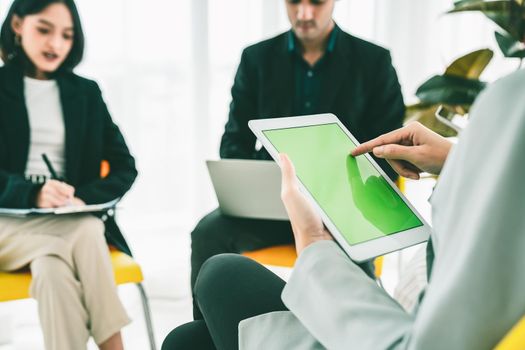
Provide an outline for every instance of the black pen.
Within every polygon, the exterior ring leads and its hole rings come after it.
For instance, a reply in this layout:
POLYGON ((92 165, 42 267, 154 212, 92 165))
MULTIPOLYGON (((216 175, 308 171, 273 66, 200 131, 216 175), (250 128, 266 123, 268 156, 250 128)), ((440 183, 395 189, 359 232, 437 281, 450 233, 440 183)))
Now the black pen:
POLYGON ((51 177, 52 179, 61 180, 58 176, 53 167, 49 159, 45 153, 44 153, 41 155, 48 169, 51 174, 51 177))

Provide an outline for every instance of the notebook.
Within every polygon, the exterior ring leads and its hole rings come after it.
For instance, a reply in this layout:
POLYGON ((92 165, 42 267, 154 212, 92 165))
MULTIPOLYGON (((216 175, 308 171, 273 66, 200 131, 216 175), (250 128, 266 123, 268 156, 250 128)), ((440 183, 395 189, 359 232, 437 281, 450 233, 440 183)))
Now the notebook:
POLYGON ((9 216, 22 217, 38 215, 60 215, 82 213, 99 212, 108 210, 113 209, 121 198, 117 198, 108 202, 98 204, 94 204, 78 206, 68 206, 53 208, 36 208, 20 209, 4 208, 0 208, 0 216, 9 216))

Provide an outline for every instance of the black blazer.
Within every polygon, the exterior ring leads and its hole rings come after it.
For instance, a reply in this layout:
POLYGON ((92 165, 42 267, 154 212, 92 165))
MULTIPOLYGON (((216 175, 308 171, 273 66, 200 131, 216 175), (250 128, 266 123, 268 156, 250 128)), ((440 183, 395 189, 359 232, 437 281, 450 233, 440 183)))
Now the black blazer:
MULTIPOLYGON (((130 154, 123 137, 118 128, 113 122, 102 97, 100 89, 96 83, 71 73, 63 73, 57 77, 65 125, 65 135, 66 181, 76 188, 75 195, 88 204, 105 202, 124 195, 130 188, 137 175, 134 158, 130 154), (109 161, 111 170, 106 178, 100 179, 100 168, 102 159, 109 161)), ((0 68, 0 207, 19 208, 34 207, 35 196, 40 187, 25 179, 25 170, 28 156, 30 140, 30 129, 24 95, 23 73, 16 67, 9 65, 0 68)), ((105 222, 107 240, 123 252, 132 254, 113 217, 109 217, 105 222)))
MULTIPOLYGON (((402 126, 405 109, 398 79, 392 64, 389 52, 385 49, 340 31, 337 36, 328 71, 322 78, 322 89, 319 113, 334 113, 361 143, 402 126)), ((288 32, 244 49, 231 92, 232 97, 229 116, 221 142, 220 155, 224 158, 259 159, 272 159, 264 149, 257 151, 255 147, 256 138, 246 125, 250 119, 255 119, 290 116, 292 113, 295 84, 292 54, 288 50, 288 32)), ((390 177, 397 178, 396 174, 384 160, 377 160, 390 177)))

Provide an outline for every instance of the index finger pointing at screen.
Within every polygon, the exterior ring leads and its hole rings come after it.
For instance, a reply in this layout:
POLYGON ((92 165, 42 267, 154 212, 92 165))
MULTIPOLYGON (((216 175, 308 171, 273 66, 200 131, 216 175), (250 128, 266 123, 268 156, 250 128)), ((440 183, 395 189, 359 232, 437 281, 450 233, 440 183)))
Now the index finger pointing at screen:
POLYGON ((407 144, 407 137, 409 137, 409 131, 406 126, 402 128, 398 129, 382 135, 371 140, 363 143, 359 145, 352 151, 351 150, 351 155, 355 157, 366 153, 372 152, 374 148, 384 145, 391 144, 407 144))

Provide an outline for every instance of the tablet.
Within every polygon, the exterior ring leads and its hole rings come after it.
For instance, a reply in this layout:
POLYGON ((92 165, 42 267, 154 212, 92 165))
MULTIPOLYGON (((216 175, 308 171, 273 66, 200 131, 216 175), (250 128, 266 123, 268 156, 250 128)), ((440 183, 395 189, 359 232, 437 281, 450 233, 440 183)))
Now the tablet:
POLYGON ((350 153, 359 143, 333 113, 308 116, 251 120, 249 127, 274 159, 279 162, 278 153, 286 153, 294 164, 301 190, 318 210, 325 225, 346 253, 355 261, 363 261, 426 241, 430 233, 430 227, 397 188, 371 156, 367 154, 352 158, 350 153))

